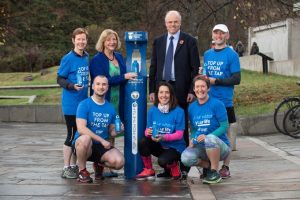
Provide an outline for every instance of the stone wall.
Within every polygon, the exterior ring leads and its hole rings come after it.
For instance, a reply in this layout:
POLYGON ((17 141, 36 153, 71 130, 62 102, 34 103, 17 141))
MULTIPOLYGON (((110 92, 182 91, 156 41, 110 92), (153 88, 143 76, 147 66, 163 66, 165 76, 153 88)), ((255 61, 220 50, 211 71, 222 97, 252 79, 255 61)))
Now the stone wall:
MULTIPOLYGON (((61 111, 61 105, 18 105, 16 106, 0 106, 0 121, 5 122, 20 122, 41 123, 64 123, 64 119, 63 115, 61 111)), ((244 117, 238 118, 237 128, 238 126, 237 135, 257 135, 268 134, 277 132, 273 123, 273 115, 264 115, 266 116, 248 117, 244 117)), ((151 105, 149 103, 148 107, 151 105)))
MULTIPOLYGON (((296 60, 276 61, 268 61, 268 71, 272 73, 284 75, 289 76, 295 76, 300 77, 300 59, 296 60)), ((252 55, 250 56, 246 56, 240 57, 241 68, 253 71, 262 72, 263 70, 262 64, 262 60, 261 56, 256 55, 252 55)))
POLYGON ((300 58, 300 53, 299 55, 300 47, 300 36, 299 32, 300 28, 300 18, 293 19, 287 19, 284 21, 277 22, 257 27, 250 27, 248 31, 248 51, 249 53, 253 42, 257 43, 260 52, 274 59, 274 61, 294 60, 300 58))
POLYGON ((64 123, 64 119, 63 115, 61 111, 61 106, 59 105, 17 105, 13 106, 0 106, 0 121, 7 122, 27 122, 46 123, 64 123))

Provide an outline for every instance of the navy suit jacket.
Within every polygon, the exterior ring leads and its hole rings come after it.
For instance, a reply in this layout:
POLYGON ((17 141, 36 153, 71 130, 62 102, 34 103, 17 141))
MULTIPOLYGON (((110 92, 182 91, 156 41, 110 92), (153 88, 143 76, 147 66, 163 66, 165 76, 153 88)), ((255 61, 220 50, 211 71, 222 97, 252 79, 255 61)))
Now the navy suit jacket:
MULTIPOLYGON (((189 35, 183 32, 180 32, 178 43, 176 49, 174 56, 174 67, 176 83, 175 92, 178 102, 181 107, 186 108, 188 104, 186 101, 188 93, 193 93, 192 82, 193 78, 198 74, 198 70, 200 66, 200 62, 196 39, 189 35)), ((167 34, 164 34, 154 40, 153 45, 151 63, 149 71, 149 94, 154 92, 159 82, 162 81, 163 75, 166 50, 167 34)))

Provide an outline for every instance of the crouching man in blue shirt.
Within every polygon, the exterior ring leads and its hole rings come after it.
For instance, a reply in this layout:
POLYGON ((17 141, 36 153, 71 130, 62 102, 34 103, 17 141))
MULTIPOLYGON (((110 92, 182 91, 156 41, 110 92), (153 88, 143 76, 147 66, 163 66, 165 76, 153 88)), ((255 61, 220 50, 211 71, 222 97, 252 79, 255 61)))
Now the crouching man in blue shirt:
MULTIPOLYGON (((102 174, 104 166, 118 170, 124 166, 124 156, 118 149, 114 148, 108 140, 109 136, 115 137, 120 132, 116 132, 114 123, 116 116, 116 112, 112 104, 105 100, 105 95, 109 87, 107 78, 104 76, 96 76, 93 82, 92 88, 94 92, 92 96, 81 102, 78 107, 76 117, 76 121, 78 130, 73 141, 73 149, 77 156, 79 168, 79 173, 78 182, 90 183, 94 180, 90 177, 90 173, 86 169, 86 161, 94 161, 93 167, 95 172, 95 179, 102 179, 102 174)), ((122 124, 121 132, 123 132, 124 128, 122 124)))

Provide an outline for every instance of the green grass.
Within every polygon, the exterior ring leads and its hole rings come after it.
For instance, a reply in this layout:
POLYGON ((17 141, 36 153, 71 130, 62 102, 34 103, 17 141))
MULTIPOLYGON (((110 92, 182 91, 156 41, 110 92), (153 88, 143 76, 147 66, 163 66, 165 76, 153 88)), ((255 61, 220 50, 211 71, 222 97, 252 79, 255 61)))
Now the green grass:
MULTIPOLYGON (((33 73, 0 73, 0 86, 8 86, 31 85, 41 85, 56 84, 57 71, 58 67, 57 66, 47 69, 51 73, 41 76, 40 72, 33 73), (32 81, 25 81, 23 80, 25 76, 30 74, 32 75, 33 79, 32 81)), ((0 90, 0 96, 25 96, 38 95, 33 104, 60 104, 61 88, 52 88, 50 89, 26 89, 4 90, 0 90)), ((13 105, 28 104, 28 99, 0 99, 0 105, 13 105)))
POLYGON ((28 99, 0 99, 0 105, 24 105, 28 104, 28 99))
POLYGON ((58 66, 56 66, 54 67, 46 69, 50 71, 50 73, 43 76, 38 72, 31 73, 25 72, 27 73, 21 72, 23 73, 0 73, 0 85, 3 86, 7 86, 26 85, 33 85, 50 84, 54 84, 56 83, 56 79, 58 66), (32 75, 33 79, 32 81, 24 81, 23 78, 29 75, 32 75))
POLYGON ((297 77, 291 77, 274 74, 263 75, 262 73, 255 72, 244 70, 242 72, 242 79, 241 84, 235 87, 235 99, 234 99, 236 111, 239 116, 247 116, 263 114, 268 114, 273 113, 275 106, 281 101, 283 97, 290 96, 296 96, 300 94, 300 87, 296 83, 300 79, 297 77))
MULTIPOLYGON (((22 89, 14 90, 0 90, 0 96, 26 96, 37 95, 37 97, 34 102, 33 104, 45 104, 49 105, 56 104, 60 104, 61 90, 60 88, 52 88, 50 89, 36 89, 26 90, 22 89)), ((0 101, 0 105, 19 105, 21 101, 22 102, 26 102, 23 104, 27 104, 28 100, 24 99, 13 99, 15 100, 1 99, 4 101, 0 101), (15 103, 13 102, 16 101, 15 103)))
MULTIPOLYGON (((275 106, 281 101, 283 97, 290 96, 296 96, 300 94, 300 86, 296 85, 296 81, 300 81, 298 77, 291 77, 273 74, 264 75, 261 73, 244 70, 242 70, 242 79, 241 84, 235 87, 235 100, 234 98, 235 109, 238 116, 249 116, 273 113, 275 106)), ((56 84, 56 77, 57 67, 48 68, 52 73, 42 76, 38 73, 31 73, 33 77, 33 81, 23 81, 23 78, 30 73, 0 73, 0 83, 2 86, 29 85, 33 85, 56 84)), ((61 88, 57 88, 55 89, 49 89, 27 90, 23 89, 13 90, 0 90, 0 95, 24 96, 37 95, 37 98, 33 104, 60 104, 61 88)), ((27 99, 0 99, 0 105, 12 105, 27 104, 27 99)))

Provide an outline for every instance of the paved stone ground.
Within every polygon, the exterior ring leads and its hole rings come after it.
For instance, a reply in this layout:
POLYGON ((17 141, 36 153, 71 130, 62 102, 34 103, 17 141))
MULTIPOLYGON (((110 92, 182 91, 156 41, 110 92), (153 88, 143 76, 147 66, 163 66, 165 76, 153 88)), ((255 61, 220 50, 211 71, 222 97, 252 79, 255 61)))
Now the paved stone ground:
POLYGON ((234 200, 249 199, 253 200, 272 199, 300 199, 300 141, 281 134, 274 134, 276 135, 238 138, 238 151, 233 152, 231 166, 232 177, 221 184, 210 186, 216 199, 229 200, 234 200))
MULTIPOLYGON (((174 199, 174 198, 186 200, 191 199, 189 188, 187 184, 179 181, 135 181, 125 180, 122 175, 123 171, 120 171, 120 177, 113 179, 107 179, 103 181, 97 181, 92 184, 83 184, 79 183, 75 180, 60 179, 60 175, 63 164, 62 153, 62 145, 64 141, 66 128, 61 124, 37 124, 29 123, 25 124, 5 123, 0 123, 0 144, 1 148, 0 157, 0 199, 65 199, 134 199, 140 199, 146 196, 149 199, 174 199)), ((92 173, 91 163, 88 168, 92 173)))
MULTIPOLYGON (((64 141, 66 129, 63 124, 16 123, 0 123, 0 198, 9 200, 42 199, 50 200, 63 199, 126 199, 180 199, 184 200, 191 199, 208 200, 212 199, 231 200, 249 199, 253 200, 272 199, 300 199, 300 141, 280 134, 252 137, 238 137, 237 144, 238 151, 233 152, 230 166, 232 177, 219 184, 210 186, 202 184, 199 179, 199 174, 195 167, 191 169, 188 181, 184 182, 174 181, 128 181, 122 176, 123 171, 118 172, 122 175, 115 179, 107 179, 90 184, 81 184, 74 180, 68 180, 60 178, 60 174, 63 163, 62 156, 62 145, 64 141)), ((122 140, 118 139, 119 148, 122 149, 122 140)), ((92 171, 90 163, 87 168, 92 171)))

